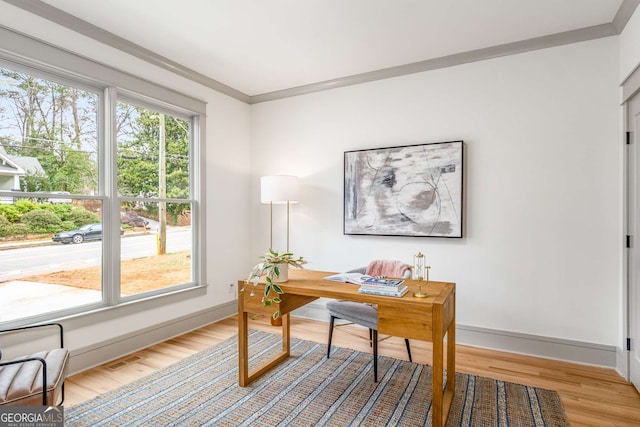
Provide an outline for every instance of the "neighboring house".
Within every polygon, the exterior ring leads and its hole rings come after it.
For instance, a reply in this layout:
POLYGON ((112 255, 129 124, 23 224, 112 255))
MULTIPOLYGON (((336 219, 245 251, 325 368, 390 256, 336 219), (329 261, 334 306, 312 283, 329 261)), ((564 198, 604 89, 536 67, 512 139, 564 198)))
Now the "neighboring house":
MULTIPOLYGON (((29 174, 38 174, 45 175, 45 172, 38 160, 34 157, 10 155, 6 151, 0 144, 0 190, 21 191, 20 182, 20 177, 29 174)), ((12 203, 12 198, 6 197, 0 197, 0 203, 12 203)))

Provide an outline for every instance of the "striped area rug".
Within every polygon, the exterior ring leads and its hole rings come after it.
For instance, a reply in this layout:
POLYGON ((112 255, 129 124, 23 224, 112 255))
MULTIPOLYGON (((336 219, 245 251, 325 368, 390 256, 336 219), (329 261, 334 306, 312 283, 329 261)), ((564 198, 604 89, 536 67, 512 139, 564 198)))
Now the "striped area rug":
MULTIPOLYGON (((326 345, 292 338, 292 357, 244 389, 238 386, 237 336, 120 388, 66 409, 65 426, 372 426, 431 426, 431 367, 381 356, 379 360, 379 383, 373 383, 371 354, 337 347, 332 348, 332 359, 326 359, 326 345)), ((449 416, 447 426, 569 426, 557 392, 471 375, 456 373, 456 394, 449 416)), ((250 335, 251 367, 257 358, 267 357, 281 349, 280 336, 253 330, 250 335)))

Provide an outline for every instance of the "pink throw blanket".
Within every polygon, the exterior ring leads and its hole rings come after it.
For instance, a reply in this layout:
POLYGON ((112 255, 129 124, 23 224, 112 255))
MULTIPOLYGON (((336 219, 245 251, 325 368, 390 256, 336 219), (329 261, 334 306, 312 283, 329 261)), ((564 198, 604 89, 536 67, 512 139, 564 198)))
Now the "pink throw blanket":
POLYGON ((410 266, 400 261, 384 260, 375 260, 370 262, 366 270, 366 274, 372 276, 383 276, 397 278, 404 278, 405 272, 411 268, 410 266))

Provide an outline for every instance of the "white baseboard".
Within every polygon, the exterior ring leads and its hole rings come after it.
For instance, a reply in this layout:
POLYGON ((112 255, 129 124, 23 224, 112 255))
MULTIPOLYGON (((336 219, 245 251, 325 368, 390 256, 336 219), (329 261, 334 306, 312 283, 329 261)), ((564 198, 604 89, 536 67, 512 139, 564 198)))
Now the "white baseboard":
POLYGON ((147 328, 110 340, 72 351, 69 364, 69 375, 75 374, 124 356, 199 328, 237 313, 237 303, 236 300, 177 319, 147 328))
POLYGON ((563 339, 504 331, 476 327, 464 325, 456 325, 456 340, 458 344, 491 349, 552 359, 561 360, 577 363, 601 366, 612 368, 616 368, 616 346, 610 346, 563 339))
POLYGON ((629 352, 620 347, 616 347, 616 370, 625 380, 630 381, 629 370, 629 352))
MULTIPOLYGON (((619 355, 615 346, 610 346, 563 339, 476 327, 457 324, 456 329, 456 343, 458 344, 528 355, 552 359, 563 360, 571 362, 615 368, 621 365, 619 359, 623 355, 619 355)), ((293 312, 293 315, 323 321, 328 321, 329 317, 321 300, 309 304, 293 312)))

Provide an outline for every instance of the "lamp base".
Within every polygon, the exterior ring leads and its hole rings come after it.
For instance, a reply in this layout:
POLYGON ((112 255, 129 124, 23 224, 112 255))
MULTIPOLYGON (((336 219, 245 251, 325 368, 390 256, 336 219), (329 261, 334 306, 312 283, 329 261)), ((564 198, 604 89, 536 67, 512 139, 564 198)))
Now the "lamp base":
POLYGON ((429 296, 425 293, 421 291, 415 291, 417 292, 413 292, 413 297, 420 298, 425 298, 429 296))

